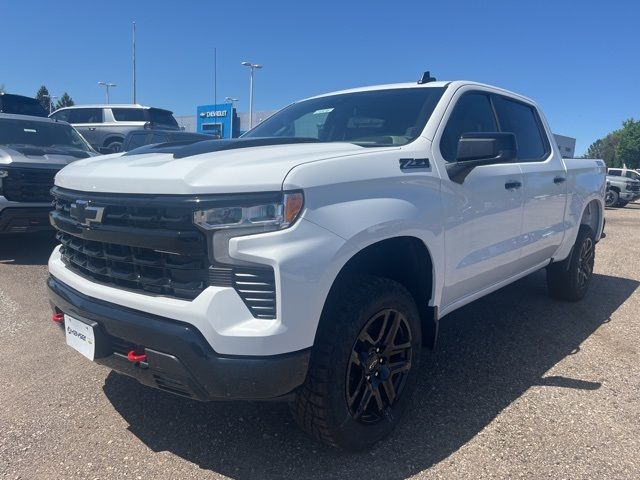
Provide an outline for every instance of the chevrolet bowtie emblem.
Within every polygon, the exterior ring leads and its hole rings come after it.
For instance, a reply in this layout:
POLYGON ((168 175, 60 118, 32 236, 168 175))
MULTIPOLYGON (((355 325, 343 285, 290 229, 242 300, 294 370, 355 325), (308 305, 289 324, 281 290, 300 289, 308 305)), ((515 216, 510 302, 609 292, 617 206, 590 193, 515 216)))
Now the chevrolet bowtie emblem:
POLYGON ((104 211, 104 207, 91 206, 89 201, 78 200, 70 205, 70 216, 83 225, 88 226, 92 223, 101 223, 104 211))

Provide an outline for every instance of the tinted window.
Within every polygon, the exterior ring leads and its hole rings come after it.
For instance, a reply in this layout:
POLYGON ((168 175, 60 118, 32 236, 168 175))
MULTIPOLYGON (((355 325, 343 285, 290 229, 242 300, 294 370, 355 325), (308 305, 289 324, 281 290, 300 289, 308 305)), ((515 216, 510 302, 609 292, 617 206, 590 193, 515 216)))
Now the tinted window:
POLYGON ((547 143, 544 139, 541 131, 540 124, 537 114, 531 106, 496 95, 494 104, 502 132, 510 132, 515 134, 518 150, 518 157, 519 161, 529 161, 542 160, 548 152, 547 143))
POLYGON ((348 142, 370 147, 406 144, 420 135, 444 90, 438 87, 426 87, 365 91, 326 96, 298 102, 276 113, 246 134, 245 137, 311 137, 323 142, 348 142))
POLYGON ((610 170, 608 173, 608 175, 613 176, 621 176, 621 171, 617 170, 610 170))
POLYGON ((154 108, 150 108, 148 112, 149 114, 149 121, 154 124, 156 124, 175 127, 178 128, 178 125, 171 111, 154 108))
POLYGON ((71 110, 60 110, 56 112, 54 112, 51 116, 51 118, 61 121, 69 122, 69 117, 71 110))
POLYGON ((137 108, 112 108, 112 112, 116 121, 127 122, 139 121, 143 122, 146 121, 145 113, 143 109, 137 108))
POLYGON ((163 143, 167 141, 166 135, 162 134, 154 133, 151 138, 150 143, 149 141, 150 144, 163 143))
POLYGON ((130 135, 128 141, 127 150, 131 150, 142 146, 147 144, 146 139, 147 135, 146 131, 138 134, 135 133, 130 135))
POLYGON ((490 101, 488 95, 477 93, 467 93, 460 98, 454 108, 453 112, 449 118, 440 142, 440 148, 442 156, 448 161, 455 161, 457 156, 458 143, 461 136, 466 133, 479 132, 497 132, 497 127, 490 101))
POLYGON ((98 108, 77 108, 68 110, 69 113, 67 121, 72 124, 91 123, 102 123, 102 109, 98 108))
POLYGON ((18 95, 4 94, 0 96, 0 112, 7 113, 36 116, 46 117, 47 113, 37 99, 18 95))
POLYGON ((640 175, 636 172, 632 171, 625 171, 625 177, 633 179, 638 180, 640 179, 640 175))

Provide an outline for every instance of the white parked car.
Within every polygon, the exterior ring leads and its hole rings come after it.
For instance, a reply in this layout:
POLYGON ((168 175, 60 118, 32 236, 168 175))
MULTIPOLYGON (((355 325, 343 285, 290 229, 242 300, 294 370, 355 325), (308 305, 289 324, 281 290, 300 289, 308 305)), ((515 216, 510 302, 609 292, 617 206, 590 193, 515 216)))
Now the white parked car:
POLYGON ((531 99, 498 88, 468 81, 435 82, 427 76, 421 82, 358 88, 306 99, 284 108, 240 139, 149 146, 130 153, 77 161, 56 175, 55 208, 50 217, 61 242, 50 257, 48 283, 55 321, 64 323, 67 343, 90 359, 134 377, 146 385, 195 399, 289 399, 299 425, 321 441, 349 449, 367 448, 390 432, 406 407, 420 371, 420 347, 434 345, 439 320, 452 311, 544 267, 552 296, 574 301, 585 296, 593 271, 596 244, 602 235, 606 167, 603 161, 562 159, 544 117, 531 99))

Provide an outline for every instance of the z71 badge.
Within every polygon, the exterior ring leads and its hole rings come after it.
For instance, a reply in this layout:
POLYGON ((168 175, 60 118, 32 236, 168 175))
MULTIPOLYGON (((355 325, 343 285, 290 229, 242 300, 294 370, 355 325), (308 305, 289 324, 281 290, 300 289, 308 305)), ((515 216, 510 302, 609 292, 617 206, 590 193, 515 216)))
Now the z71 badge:
POLYGON ((400 168, 401 170, 422 169, 430 168, 430 163, 428 158, 403 158, 399 160, 400 168))

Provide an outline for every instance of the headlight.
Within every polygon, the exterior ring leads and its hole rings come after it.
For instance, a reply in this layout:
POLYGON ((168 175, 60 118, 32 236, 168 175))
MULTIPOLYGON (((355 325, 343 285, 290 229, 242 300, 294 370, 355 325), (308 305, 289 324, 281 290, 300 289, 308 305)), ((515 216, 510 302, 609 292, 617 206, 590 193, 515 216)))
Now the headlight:
POLYGON ((250 229, 254 232, 261 231, 271 231, 286 228, 294 222, 302 209, 304 198, 302 192, 284 193, 282 201, 265 203, 256 205, 235 207, 231 206, 219 207, 194 212, 194 223, 206 230, 231 229, 250 229))
POLYGON ((234 237, 262 233, 284 229, 292 225, 298 217, 304 204, 304 196, 302 192, 290 192, 284 194, 280 201, 257 202, 253 205, 216 207, 194 212, 193 220, 195 224, 212 235, 210 249, 212 247, 215 261, 225 264, 247 264, 229 256, 229 240, 234 237))
POLYGON ((631 182, 627 182, 626 185, 626 190, 632 190, 633 184, 631 182))

